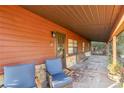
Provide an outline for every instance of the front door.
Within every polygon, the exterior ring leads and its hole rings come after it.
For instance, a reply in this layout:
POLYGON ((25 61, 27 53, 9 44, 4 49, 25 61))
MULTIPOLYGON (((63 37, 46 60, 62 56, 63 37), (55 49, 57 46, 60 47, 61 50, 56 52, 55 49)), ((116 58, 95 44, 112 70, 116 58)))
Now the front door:
POLYGON ((66 60, 65 47, 65 43, 66 35, 62 33, 56 32, 56 56, 62 59, 63 67, 63 68, 66 67, 66 60))

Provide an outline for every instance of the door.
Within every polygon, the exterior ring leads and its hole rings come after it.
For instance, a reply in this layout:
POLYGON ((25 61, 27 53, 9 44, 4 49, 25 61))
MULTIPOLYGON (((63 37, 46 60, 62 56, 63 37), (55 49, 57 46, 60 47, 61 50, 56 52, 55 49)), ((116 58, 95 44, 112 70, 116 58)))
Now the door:
POLYGON ((56 32, 56 56, 62 59, 63 68, 67 67, 66 66, 66 58, 65 47, 65 43, 66 35, 62 33, 56 32))

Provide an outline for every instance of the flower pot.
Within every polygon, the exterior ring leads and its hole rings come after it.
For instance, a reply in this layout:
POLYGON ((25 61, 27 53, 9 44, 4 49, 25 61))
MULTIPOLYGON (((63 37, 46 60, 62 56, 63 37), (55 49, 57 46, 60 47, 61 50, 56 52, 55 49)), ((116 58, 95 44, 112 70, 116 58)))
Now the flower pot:
POLYGON ((118 82, 116 81, 120 81, 121 77, 121 75, 119 74, 114 74, 108 73, 108 78, 112 80, 118 82))

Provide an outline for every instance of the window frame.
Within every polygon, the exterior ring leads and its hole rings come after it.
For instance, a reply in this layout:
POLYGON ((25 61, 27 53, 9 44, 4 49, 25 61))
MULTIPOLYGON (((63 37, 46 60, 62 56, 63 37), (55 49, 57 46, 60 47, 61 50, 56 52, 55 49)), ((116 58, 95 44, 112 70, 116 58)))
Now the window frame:
POLYGON ((78 54, 78 40, 70 39, 68 39, 68 54, 71 55, 78 54), (70 49, 72 48, 72 50, 70 49), (71 44, 70 45, 70 43, 71 43, 71 44), (71 50, 71 53, 70 51, 71 50))
POLYGON ((82 52, 85 52, 85 42, 83 40, 82 45, 82 52))

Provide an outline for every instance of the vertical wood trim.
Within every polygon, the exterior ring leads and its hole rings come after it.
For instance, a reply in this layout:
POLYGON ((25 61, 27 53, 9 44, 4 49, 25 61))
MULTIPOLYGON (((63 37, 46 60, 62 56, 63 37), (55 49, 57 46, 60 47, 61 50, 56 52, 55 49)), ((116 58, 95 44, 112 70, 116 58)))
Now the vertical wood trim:
POLYGON ((113 42, 112 40, 113 44, 113 48, 112 46, 113 52, 113 65, 116 65, 117 59, 117 55, 116 42, 116 36, 113 36, 113 42))

